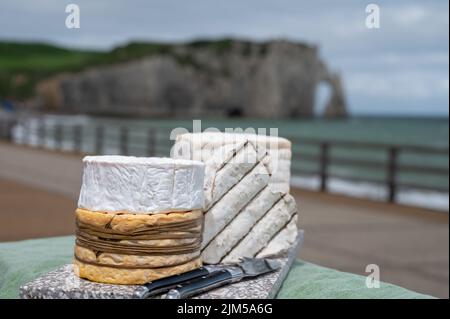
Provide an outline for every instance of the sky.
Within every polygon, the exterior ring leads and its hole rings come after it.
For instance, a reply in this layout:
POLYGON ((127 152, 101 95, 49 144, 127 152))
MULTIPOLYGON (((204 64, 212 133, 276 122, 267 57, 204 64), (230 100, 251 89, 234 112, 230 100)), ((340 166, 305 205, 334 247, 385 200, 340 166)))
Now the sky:
MULTIPOLYGON (((65 46, 105 50, 135 40, 177 42, 201 38, 212 38, 233 37, 258 40, 283 39, 305 42, 319 46, 321 55, 331 69, 341 74, 351 113, 358 115, 449 116, 449 5, 447 1, 416 1, 410 0, 388 1, 376 1, 344 0, 340 1, 258 0, 190 0, 131 0, 127 1, 107 0, 74 0, 70 1, 52 0, 1 0, 0 5, 0 40, 29 41, 43 41, 65 46), (65 7, 71 3, 77 4, 80 9, 80 29, 68 29, 65 25, 66 16, 65 7), (380 9, 380 28, 367 28, 365 23, 367 14, 366 7, 369 3, 376 3, 380 9)), ((325 94, 321 89, 319 99, 325 94)))

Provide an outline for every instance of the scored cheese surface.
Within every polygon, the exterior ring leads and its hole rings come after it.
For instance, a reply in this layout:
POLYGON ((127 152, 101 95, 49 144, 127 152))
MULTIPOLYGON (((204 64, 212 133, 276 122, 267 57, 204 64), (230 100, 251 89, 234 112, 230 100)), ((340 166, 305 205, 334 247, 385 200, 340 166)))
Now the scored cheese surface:
POLYGON ((173 150, 172 157, 177 158, 189 159, 201 161, 206 163, 213 157, 217 157, 217 152, 226 152, 226 146, 237 146, 246 143, 251 143, 257 150, 260 154, 268 154, 272 157, 270 163, 271 175, 270 183, 272 190, 281 192, 288 193, 290 188, 291 142, 285 138, 274 136, 244 133, 230 133, 208 132, 202 133, 189 133, 178 135, 173 150))
POLYGON ((186 211, 198 209, 202 209, 204 204, 204 196, 203 187, 205 166, 202 162, 189 160, 165 158, 154 158, 123 156, 86 156, 83 160, 84 169, 81 189, 78 203, 78 207, 94 211, 140 213, 148 214, 175 211, 186 211))
POLYGON ((242 257, 273 256, 282 253, 294 243, 297 236, 297 208, 294 198, 289 195, 290 166, 291 158, 291 143, 283 138, 245 134, 211 133, 179 134, 172 155, 179 158, 201 160, 206 164, 204 188, 205 194, 204 227, 202 246, 202 261, 211 264, 236 262, 242 257))
POLYGON ((232 263, 237 261, 242 257, 253 257, 267 246, 277 233, 286 227, 296 213, 296 206, 294 198, 290 195, 287 194, 270 209, 261 219, 239 243, 223 260, 224 263, 232 263))

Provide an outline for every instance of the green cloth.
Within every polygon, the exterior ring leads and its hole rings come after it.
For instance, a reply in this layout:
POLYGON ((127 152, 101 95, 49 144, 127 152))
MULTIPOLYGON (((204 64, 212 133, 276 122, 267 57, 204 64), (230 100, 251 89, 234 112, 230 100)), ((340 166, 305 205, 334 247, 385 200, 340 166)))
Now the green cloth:
POLYGON ((305 262, 296 260, 293 265, 278 294, 277 298, 324 299, 324 298, 343 299, 428 299, 434 297, 425 295, 392 284, 381 282, 379 288, 372 288, 370 289, 366 287, 366 277, 350 273, 347 273, 305 262))
MULTIPOLYGON (((279 293, 277 298, 432 298, 391 284, 381 283, 381 288, 367 289, 365 283, 366 278, 362 276, 341 272, 301 261, 295 261, 279 293)), ((67 236, 11 242, 0 243, 0 298, 18 298, 19 286, 35 278, 44 273, 71 262, 73 255, 74 236, 67 236)))

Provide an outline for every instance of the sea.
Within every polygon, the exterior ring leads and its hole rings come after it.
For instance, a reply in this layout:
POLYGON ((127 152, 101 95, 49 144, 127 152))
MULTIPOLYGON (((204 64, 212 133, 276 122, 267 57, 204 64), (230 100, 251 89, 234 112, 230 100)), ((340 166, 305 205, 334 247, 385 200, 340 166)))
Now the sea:
MULTIPOLYGON (((39 138, 38 126, 41 122, 46 124, 44 147, 51 149, 58 148, 69 151, 74 147, 73 125, 82 126, 82 152, 95 153, 95 127, 104 126, 104 154, 120 154, 120 129, 124 127, 128 128, 129 155, 145 156, 147 147, 147 133, 151 129, 157 132, 156 145, 156 156, 169 156, 175 133, 210 130, 254 132, 258 134, 276 135, 293 139, 292 175, 291 182, 292 186, 314 190, 319 188, 320 180, 317 173, 319 164, 317 160, 311 160, 311 155, 318 156, 319 147, 302 141, 317 140, 321 141, 373 143, 389 145, 434 147, 448 150, 449 142, 449 118, 439 118, 373 117, 365 116, 342 119, 243 119, 239 118, 221 119, 160 119, 136 118, 99 117, 80 115, 49 115, 25 116, 13 130, 13 140, 19 144, 39 145, 43 141, 39 138), (62 143, 58 145, 55 139, 55 124, 60 124, 62 128, 62 143)), ((415 184, 424 185, 427 189, 435 187, 440 191, 429 190, 412 187, 400 187, 395 201, 402 204, 425 207, 445 212, 449 212, 449 178, 448 171, 449 161, 448 152, 441 154, 418 154, 411 152, 400 153, 398 165, 423 166, 447 170, 447 174, 426 171, 421 172, 399 171, 396 180, 409 185, 415 184)), ((329 171, 328 188, 330 192, 383 201, 388 197, 388 189, 383 182, 387 174, 386 170, 342 163, 338 165, 331 165, 329 171)), ((365 160, 386 163, 389 153, 384 149, 342 147, 336 146, 330 149, 330 158, 365 160)))

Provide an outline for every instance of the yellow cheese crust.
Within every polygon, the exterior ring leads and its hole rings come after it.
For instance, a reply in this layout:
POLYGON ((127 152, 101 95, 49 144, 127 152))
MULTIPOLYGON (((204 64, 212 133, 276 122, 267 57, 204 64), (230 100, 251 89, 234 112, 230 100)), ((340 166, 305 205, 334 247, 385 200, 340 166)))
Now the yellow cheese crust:
POLYGON ((148 268, 153 267, 160 267, 171 266, 188 262, 200 256, 200 250, 197 252, 185 254, 169 255, 141 256, 135 255, 128 255, 102 252, 104 253, 97 254, 93 251, 87 248, 75 245, 75 256, 80 260, 92 263, 96 263, 127 268, 128 266, 133 268, 138 267, 148 268))
POLYGON ((196 210, 184 212, 174 212, 158 214, 135 214, 123 211, 114 213, 104 212, 97 212, 79 208, 76 211, 76 217, 80 222, 98 227, 104 227, 107 225, 112 230, 124 232, 132 231, 144 227, 162 225, 175 222, 184 222, 201 218, 202 214, 202 210, 196 210))
POLYGON ((102 266, 98 266, 84 263, 74 259, 74 270, 75 274, 82 278, 101 283, 134 285, 148 283, 146 282, 153 281, 165 277, 189 271, 201 267, 202 263, 200 257, 194 260, 180 265, 169 267, 149 269, 133 269, 115 268, 102 266))
MULTIPOLYGON (((150 281, 195 269, 201 266, 200 249, 192 253, 151 255, 133 255, 96 251, 75 244, 75 251, 74 270, 75 274, 82 278, 97 282, 115 284, 142 284, 150 281)), ((135 214, 127 212, 96 212, 78 208, 76 212, 77 221, 83 224, 92 226, 99 229, 106 229, 123 233, 139 231, 148 227, 164 226, 171 223, 188 222, 202 218, 202 211, 198 210, 183 212, 173 212, 158 214, 135 214)), ((177 239, 161 239, 131 240, 123 239, 117 243, 127 243, 171 248, 173 246, 189 244, 195 242, 197 238, 181 238, 177 239)))

